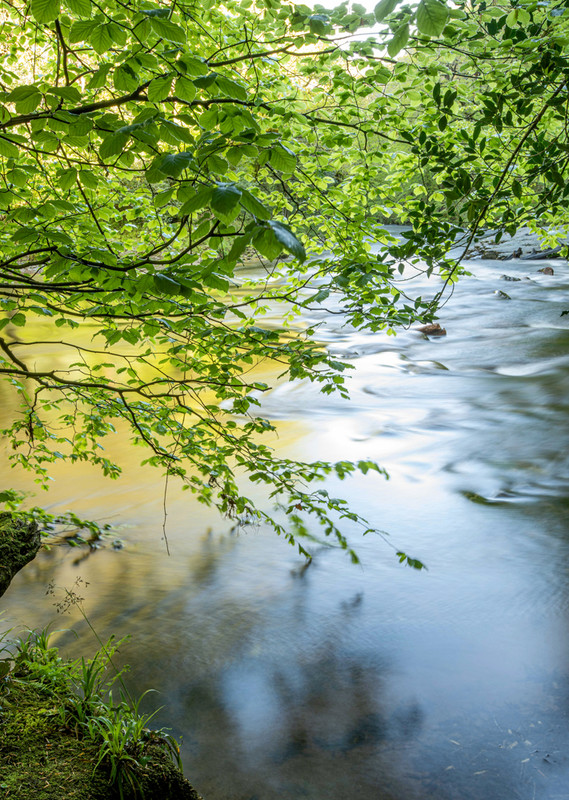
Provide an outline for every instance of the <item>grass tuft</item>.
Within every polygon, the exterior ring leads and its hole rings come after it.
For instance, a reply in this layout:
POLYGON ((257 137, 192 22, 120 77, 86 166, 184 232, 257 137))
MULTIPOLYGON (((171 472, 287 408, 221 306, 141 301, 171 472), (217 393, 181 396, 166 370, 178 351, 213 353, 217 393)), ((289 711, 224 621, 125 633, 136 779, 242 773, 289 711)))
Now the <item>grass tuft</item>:
POLYGON ((49 631, 29 631, 15 641, 0 633, 0 800, 151 800, 201 800, 182 775, 178 743, 166 730, 150 730, 149 724, 154 714, 141 714, 140 705, 144 695, 134 703, 124 689, 119 689, 117 701, 112 694, 122 683, 122 673, 112 669, 112 659, 122 641, 109 640, 89 659, 65 660, 51 644, 49 631))

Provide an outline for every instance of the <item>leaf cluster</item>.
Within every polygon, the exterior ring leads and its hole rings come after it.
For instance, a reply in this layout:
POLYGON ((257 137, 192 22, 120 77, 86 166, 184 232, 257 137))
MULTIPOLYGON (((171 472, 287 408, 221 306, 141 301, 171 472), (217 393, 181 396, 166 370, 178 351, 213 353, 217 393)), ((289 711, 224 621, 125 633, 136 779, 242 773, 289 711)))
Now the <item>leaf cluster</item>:
POLYGON ((532 220, 544 226, 566 224, 568 25, 565 6, 555 2, 447 3, 423 0, 416 6, 381 0, 372 14, 358 4, 330 9, 264 0, 257 9, 245 0, 159 2, 106 0, 16 0, 2 12, 0 80, 0 215, 2 219, 0 274, 0 373, 19 399, 20 409, 3 432, 12 447, 11 461, 48 486, 51 466, 59 461, 94 463, 113 479, 121 472, 103 445, 120 428, 146 449, 146 461, 237 521, 263 520, 297 544, 295 532, 265 506, 258 508, 243 491, 244 476, 267 487, 267 502, 279 502, 289 520, 298 506, 322 524, 325 533, 350 552, 343 526, 368 523, 310 484, 338 471, 338 465, 280 460, 260 438, 272 435, 274 424, 262 416, 262 395, 272 388, 251 371, 265 363, 279 379, 312 381, 325 393, 347 394, 346 365, 329 354, 317 327, 302 325, 302 314, 342 315, 345 324, 372 332, 431 321, 461 268, 460 262, 483 226, 511 232, 532 220), (417 296, 408 281, 409 270, 439 280, 430 297, 417 296), (41 340, 60 352, 59 361, 32 356, 41 340), (409 226, 403 237, 394 237, 385 226, 386 219, 409 226), (265 324, 264 315, 280 310, 280 324, 265 324), (458 242, 463 246, 458 259, 448 253, 458 242))

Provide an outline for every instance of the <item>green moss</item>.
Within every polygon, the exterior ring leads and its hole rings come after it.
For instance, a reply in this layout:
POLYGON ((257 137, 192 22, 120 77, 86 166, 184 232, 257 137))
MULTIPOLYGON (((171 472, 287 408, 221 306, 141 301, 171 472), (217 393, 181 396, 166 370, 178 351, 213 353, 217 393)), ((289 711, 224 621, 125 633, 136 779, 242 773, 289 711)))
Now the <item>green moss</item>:
POLYGON ((0 512, 0 596, 4 594, 15 574, 34 558, 40 546, 40 536, 37 524, 33 521, 22 519, 7 512, 0 512))
POLYGON ((77 691, 78 671, 88 664, 97 663, 100 653, 88 662, 73 662, 61 660, 56 649, 47 646, 47 636, 37 646, 37 637, 30 645, 30 636, 15 657, 0 661, 0 675, 10 667, 10 672, 0 679, 0 800, 135 800, 201 800, 172 760, 172 741, 161 732, 150 731, 140 725, 138 737, 125 739, 124 758, 115 771, 98 734, 97 719, 110 719, 116 727, 129 730, 133 720, 145 721, 135 708, 131 710, 123 701, 117 705, 97 694, 87 703, 83 693, 77 691), (82 708, 80 722, 75 711, 82 708))
POLYGON ((95 743, 78 738, 74 732, 65 728, 60 721, 60 710, 54 702, 58 698, 49 696, 36 685, 15 677, 3 680, 0 690, 0 797, 12 800, 86 800, 102 800, 113 796, 105 770, 101 767, 94 771, 93 766, 97 761, 98 748, 95 743))

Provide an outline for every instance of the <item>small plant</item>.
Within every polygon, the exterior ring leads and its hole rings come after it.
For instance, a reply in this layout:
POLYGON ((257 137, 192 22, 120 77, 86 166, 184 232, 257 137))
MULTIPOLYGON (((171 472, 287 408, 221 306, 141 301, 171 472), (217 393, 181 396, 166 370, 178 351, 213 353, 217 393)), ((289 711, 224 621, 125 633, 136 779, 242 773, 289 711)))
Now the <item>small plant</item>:
POLYGON ((82 658, 72 663, 74 667, 71 679, 74 691, 68 699, 65 707, 62 711, 63 721, 67 725, 70 721, 81 725, 85 724, 89 718, 97 715, 107 705, 110 688, 118 680, 122 680, 122 675, 127 668, 120 671, 115 671, 113 675, 109 676, 108 672, 112 657, 127 638, 116 641, 112 635, 107 643, 102 646, 91 659, 82 658))
MULTIPOLYGON (((49 704, 49 715, 79 739, 94 746, 93 774, 101 768, 107 769, 110 784, 115 787, 121 800, 128 796, 143 797, 144 768, 151 762, 157 748, 163 751, 181 772, 179 748, 175 739, 163 730, 150 730, 148 726, 159 709, 149 714, 141 713, 140 706, 148 691, 135 701, 131 697, 122 679, 126 668, 118 670, 112 660, 125 639, 116 640, 112 636, 105 644, 101 640, 84 612, 82 605, 83 599, 75 593, 76 584, 73 590, 65 590, 64 600, 58 604, 58 610, 65 611, 73 605, 78 607, 101 646, 92 657, 67 661, 62 659, 57 648, 51 645, 49 627, 39 631, 27 631, 25 635, 10 642, 7 633, 0 635, 0 653, 7 652, 10 657, 0 660, 0 666, 7 663, 9 667, 0 673, 0 680, 4 678, 22 691, 45 697, 49 704), (114 700, 113 691, 119 685, 119 701, 114 700)), ((56 589, 52 585, 48 591, 53 594, 56 589)))
MULTIPOLYGON (((9 642, 6 641, 13 629, 10 629, 0 634, 0 654, 7 652, 10 656, 11 652, 9 645, 9 642)), ((4 658, 0 658, 0 681, 6 677, 10 673, 11 667, 11 658, 4 658)))
POLYGON ((103 762, 109 763, 111 783, 117 786, 121 800, 123 800, 125 787, 128 785, 135 793, 141 788, 140 779, 137 774, 137 768, 141 763, 140 759, 130 752, 134 750, 129 723, 121 718, 116 709, 112 709, 110 717, 101 716, 90 719, 87 724, 90 736, 95 742, 99 743, 99 754, 95 769, 103 762))
POLYGON ((107 706, 108 714, 89 718, 87 725, 91 738, 99 744, 99 755, 97 765, 106 762, 110 768, 110 781, 117 786, 121 800, 122 800, 126 786, 135 793, 141 789, 139 774, 139 767, 147 765, 149 757, 145 755, 146 746, 149 741, 161 741, 164 735, 164 731, 150 731, 147 726, 157 711, 145 716, 139 712, 139 704, 148 692, 145 692, 133 707, 122 698, 120 704, 107 706))
POLYGON ((15 640, 13 644, 15 651, 11 659, 14 663, 14 674, 20 677, 15 680, 23 680, 34 686, 36 690, 45 694, 55 694, 65 691, 68 677, 68 669, 59 655, 57 648, 50 646, 50 638, 52 634, 47 627, 39 631, 30 630, 26 631, 26 635, 15 640))

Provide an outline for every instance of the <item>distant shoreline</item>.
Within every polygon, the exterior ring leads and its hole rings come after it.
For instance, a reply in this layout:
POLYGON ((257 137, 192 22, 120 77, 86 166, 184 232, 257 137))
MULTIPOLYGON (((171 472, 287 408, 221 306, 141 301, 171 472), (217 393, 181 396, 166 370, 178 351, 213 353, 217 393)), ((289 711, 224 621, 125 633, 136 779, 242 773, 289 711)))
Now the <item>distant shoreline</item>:
POLYGON ((543 247, 539 237, 528 228, 524 227, 519 229, 513 237, 504 232, 500 241, 496 243, 495 238, 499 231, 495 230, 487 231, 477 238, 468 251, 465 257, 467 260, 474 259, 481 259, 504 260, 517 259, 531 261, 554 259, 568 260, 560 254, 562 250, 569 242, 565 237, 559 237, 556 247, 547 246, 543 247))

